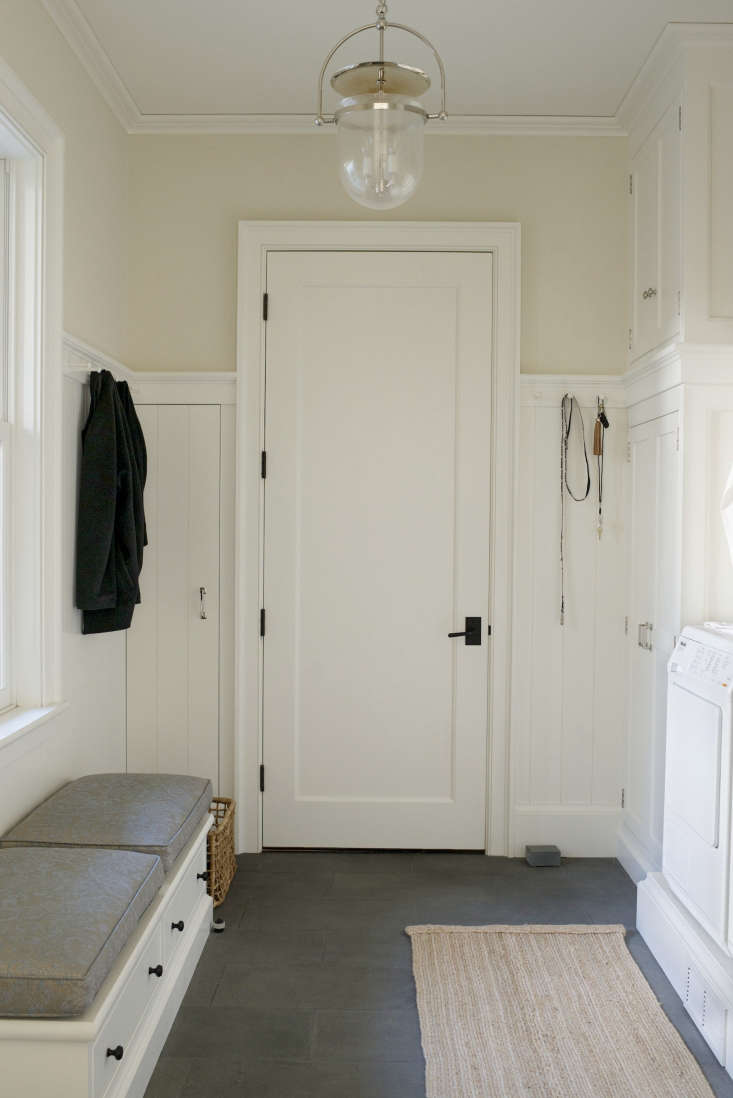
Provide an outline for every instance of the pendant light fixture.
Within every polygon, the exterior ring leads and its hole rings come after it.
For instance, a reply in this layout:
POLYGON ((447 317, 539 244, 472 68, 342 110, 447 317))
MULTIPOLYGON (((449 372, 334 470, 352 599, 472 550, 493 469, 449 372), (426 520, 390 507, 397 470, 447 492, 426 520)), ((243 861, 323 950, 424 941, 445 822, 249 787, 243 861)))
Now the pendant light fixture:
POLYGON ((337 129, 341 182, 353 201, 372 209, 384 210, 396 207, 407 201, 418 187, 423 171, 424 126, 428 119, 446 120, 445 73, 441 56, 425 36, 408 26, 386 21, 387 3, 377 5, 375 22, 355 29, 341 39, 328 54, 320 72, 316 125, 335 124, 337 129), (430 114, 418 100, 430 89, 430 78, 421 69, 385 59, 385 34, 386 30, 400 30, 417 38, 433 53, 440 73, 441 105, 438 114, 430 114), (336 51, 353 37, 374 29, 378 32, 379 60, 366 61, 340 69, 331 78, 330 84, 342 98, 333 115, 324 114, 324 80, 327 68, 336 51))

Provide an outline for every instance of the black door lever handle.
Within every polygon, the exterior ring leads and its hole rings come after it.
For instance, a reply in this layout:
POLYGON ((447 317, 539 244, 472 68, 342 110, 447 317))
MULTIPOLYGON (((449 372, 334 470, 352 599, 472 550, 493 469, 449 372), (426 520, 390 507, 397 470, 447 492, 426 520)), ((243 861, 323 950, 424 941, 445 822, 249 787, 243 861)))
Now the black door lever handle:
POLYGON ((451 638, 464 637, 466 645, 481 646, 481 617, 467 617, 465 619, 465 627, 464 631, 456 632, 450 632, 447 637, 451 638))

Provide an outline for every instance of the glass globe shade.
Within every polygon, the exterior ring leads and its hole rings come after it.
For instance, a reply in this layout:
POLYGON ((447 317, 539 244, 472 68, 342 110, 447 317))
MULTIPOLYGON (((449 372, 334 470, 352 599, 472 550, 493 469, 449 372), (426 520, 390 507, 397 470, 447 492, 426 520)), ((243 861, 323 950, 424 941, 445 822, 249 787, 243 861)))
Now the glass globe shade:
POLYGON ((424 130, 426 113, 419 104, 403 96, 382 94, 378 96, 364 94, 344 100, 336 112, 337 132, 339 147, 340 178, 346 191, 357 203, 372 209, 383 210, 397 207, 409 199, 419 184, 423 172, 424 130))

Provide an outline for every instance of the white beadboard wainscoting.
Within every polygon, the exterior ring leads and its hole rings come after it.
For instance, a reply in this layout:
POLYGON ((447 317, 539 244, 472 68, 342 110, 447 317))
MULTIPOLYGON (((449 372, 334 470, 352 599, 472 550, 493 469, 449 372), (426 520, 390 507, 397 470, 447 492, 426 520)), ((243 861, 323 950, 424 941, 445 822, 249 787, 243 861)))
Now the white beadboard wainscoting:
MULTIPOLYGON (((223 406, 228 423, 232 419, 236 382, 234 374, 143 374, 134 372, 80 340, 67 336, 64 340, 62 495, 63 523, 62 554, 62 705, 43 722, 0 746, 0 834, 7 830, 43 799, 67 781, 86 773, 125 770, 126 734, 125 632, 82 636, 80 612, 74 607, 74 574, 80 433, 89 406, 85 383, 91 370, 108 369, 118 378, 128 380, 136 402, 190 404, 213 403, 223 406)), ((233 642, 227 646, 222 665, 224 678, 229 675, 221 705, 222 741, 228 781, 233 771, 232 708, 233 642)), ((233 548, 234 492, 222 521, 225 540, 233 548)), ((224 627, 233 630, 233 597, 231 588, 225 592, 224 627)), ((232 572, 231 553, 223 563, 228 576, 232 572)))
MULTIPOLYGON (((513 639, 513 685, 511 751, 511 855, 522 855, 525 843, 556 843, 566 856, 614 856, 621 809, 625 752, 626 479, 627 419, 622 379, 604 377, 555 377, 522 375, 521 382, 513 639), (583 502, 566 501, 566 610, 564 627, 560 623, 560 406, 564 392, 574 393, 582 407, 592 480, 590 496, 583 502), (597 395, 605 398, 610 427, 605 436, 603 535, 597 539, 597 470, 592 448, 597 395)), ((577 459, 578 438, 573 431, 573 485, 585 480, 577 459)))

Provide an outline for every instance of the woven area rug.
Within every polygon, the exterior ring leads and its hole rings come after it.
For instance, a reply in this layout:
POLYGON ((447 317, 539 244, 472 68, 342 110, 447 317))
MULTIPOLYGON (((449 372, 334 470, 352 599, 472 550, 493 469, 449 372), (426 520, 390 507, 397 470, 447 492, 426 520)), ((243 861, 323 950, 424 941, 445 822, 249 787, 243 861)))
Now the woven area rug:
POLYGON ((712 1098, 711 1090, 698 1065, 662 1009, 625 945, 623 926, 414 926, 406 928, 411 940, 423 1049, 426 1061, 427 1098, 712 1098))

